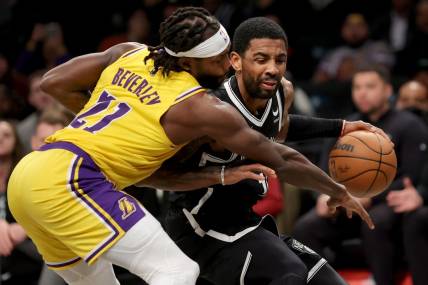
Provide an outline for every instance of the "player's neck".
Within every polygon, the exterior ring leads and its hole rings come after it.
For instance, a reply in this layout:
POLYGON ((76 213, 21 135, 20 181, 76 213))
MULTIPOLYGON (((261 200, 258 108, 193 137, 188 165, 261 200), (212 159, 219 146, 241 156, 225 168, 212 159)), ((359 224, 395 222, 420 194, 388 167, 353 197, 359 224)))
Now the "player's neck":
POLYGON ((243 102, 246 107, 252 114, 257 115, 259 115, 258 114, 260 110, 264 110, 269 99, 257 98, 252 97, 248 92, 245 87, 245 85, 242 80, 240 80, 237 76, 237 81, 240 95, 241 95, 243 102))

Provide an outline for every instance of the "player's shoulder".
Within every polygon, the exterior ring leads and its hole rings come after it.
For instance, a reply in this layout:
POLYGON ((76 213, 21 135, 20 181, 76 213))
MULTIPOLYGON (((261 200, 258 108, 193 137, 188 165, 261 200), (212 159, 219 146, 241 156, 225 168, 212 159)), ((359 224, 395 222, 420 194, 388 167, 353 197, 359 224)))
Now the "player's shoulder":
POLYGON ((223 82, 220 86, 214 89, 211 89, 207 90, 207 93, 212 96, 214 96, 223 101, 225 101, 228 96, 226 89, 224 85, 225 82, 223 82))
POLYGON ((140 50, 146 48, 147 46, 143 44, 135 42, 126 42, 124 43, 120 43, 111 47, 105 51, 103 52, 106 54, 110 57, 110 62, 112 63, 114 62, 121 57, 126 56, 127 54, 132 52, 136 50, 140 50))
POLYGON ((294 87, 291 81, 290 81, 283 77, 281 80, 281 84, 283 85, 284 90, 286 94, 293 94, 294 92, 294 87))
POLYGON ((191 119, 193 122, 201 124, 208 124, 216 122, 221 122, 237 120, 237 119, 242 118, 236 111, 234 107, 228 103, 221 100, 218 97, 214 96, 208 92, 204 91, 198 94, 191 97, 179 103, 182 110, 188 114, 187 118, 191 119))
POLYGON ((284 105, 287 110, 290 108, 292 103, 294 99, 294 87, 291 81, 290 81, 283 77, 281 80, 282 90, 282 96, 286 97, 285 98, 285 100, 284 105))

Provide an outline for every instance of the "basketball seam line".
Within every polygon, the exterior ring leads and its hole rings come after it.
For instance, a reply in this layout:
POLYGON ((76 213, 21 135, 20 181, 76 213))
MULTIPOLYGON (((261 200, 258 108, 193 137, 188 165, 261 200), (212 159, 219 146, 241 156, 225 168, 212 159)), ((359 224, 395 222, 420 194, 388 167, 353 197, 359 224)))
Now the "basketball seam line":
MULTIPOLYGON (((353 158, 363 160, 371 161, 375 162, 379 162, 378 160, 365 158, 364 157, 360 157, 344 155, 333 155, 335 156, 330 156, 330 158, 353 158)), ((389 163, 382 161, 381 163, 396 169, 396 166, 393 165, 389 163)))
POLYGON ((373 178, 372 182, 369 187, 364 194, 364 196, 371 191, 372 188, 378 176, 380 170, 382 159, 383 152, 382 151, 382 145, 379 138, 377 134, 375 133, 376 138, 379 144, 380 150, 380 154, 379 152, 380 157, 378 163, 378 169, 377 169, 375 177, 373 178))
POLYGON ((341 183, 346 182, 355 178, 368 172, 372 171, 376 171, 383 174, 386 178, 387 176, 385 172, 385 171, 378 169, 380 170, 376 169, 368 169, 355 175, 344 180, 336 181, 339 183, 341 183))
MULTIPOLYGON (((393 149, 391 149, 391 151, 387 153, 382 153, 378 151, 375 150, 367 144, 362 140, 359 138, 349 134, 346 134, 349 136, 354 138, 358 140, 362 143, 368 148, 374 152, 380 154, 384 155, 388 155, 392 153, 393 149)), ((379 142, 379 140, 377 136, 377 134, 375 134, 377 139, 378 139, 379 142)))

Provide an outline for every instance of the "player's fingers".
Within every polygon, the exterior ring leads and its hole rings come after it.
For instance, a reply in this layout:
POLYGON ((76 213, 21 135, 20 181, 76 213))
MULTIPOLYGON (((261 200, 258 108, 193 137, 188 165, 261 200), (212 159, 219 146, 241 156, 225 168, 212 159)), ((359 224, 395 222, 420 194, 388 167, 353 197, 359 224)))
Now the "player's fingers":
POLYGON ((338 203, 333 199, 329 198, 327 201, 328 212, 330 215, 334 215, 336 211, 336 209, 338 205, 338 203))
POLYGON ((376 130, 374 132, 378 133, 380 135, 386 139, 388 141, 394 146, 394 144, 391 140, 389 136, 381 129, 380 128, 372 127, 376 130))
POLYGON ((242 179, 251 179, 259 181, 263 181, 265 179, 264 176, 261 175, 253 172, 251 171, 247 171, 243 172, 243 174, 244 178, 242 179))
POLYGON ((242 166, 242 169, 247 171, 260 172, 266 175, 267 176, 276 176, 275 170, 272 169, 268 167, 258 163, 254 164, 246 165, 242 166))
POLYGON ((351 219, 353 215, 353 214, 352 210, 348 209, 346 209, 346 213, 348 218, 351 219))
POLYGON ((382 136, 383 137, 392 144, 394 144, 393 143, 388 135, 381 129, 374 126, 369 123, 364 122, 365 125, 367 130, 371 132, 376 133, 382 136))
POLYGON ((337 199, 336 199, 329 197, 326 202, 328 207, 332 207, 336 208, 341 205, 341 201, 340 201, 337 199))
POLYGON ((366 223, 369 227, 370 229, 374 229, 375 227, 373 222, 371 218, 365 209, 361 206, 359 206, 356 211, 359 215, 366 223))

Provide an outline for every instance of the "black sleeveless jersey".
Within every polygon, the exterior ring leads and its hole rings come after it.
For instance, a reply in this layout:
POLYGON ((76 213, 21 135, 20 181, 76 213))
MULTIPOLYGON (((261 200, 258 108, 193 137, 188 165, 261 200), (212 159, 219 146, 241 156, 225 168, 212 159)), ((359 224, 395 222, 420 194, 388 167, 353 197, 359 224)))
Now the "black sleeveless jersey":
MULTIPOLYGON (((233 185, 215 185, 211 187, 187 192, 173 192, 169 195, 173 212, 185 215, 188 222, 192 225, 196 232, 199 231, 203 236, 206 232, 229 236, 243 231, 259 223, 260 218, 252 211, 252 206, 265 195, 268 190, 266 179, 263 183, 248 179, 233 185)), ((282 126, 285 96, 281 87, 267 103, 264 110, 256 115, 251 113, 244 104, 239 91, 236 77, 232 76, 224 82, 221 87, 213 92, 215 96, 235 107, 243 116, 251 128, 261 133, 273 141, 282 126)), ((230 167, 251 162, 240 155, 226 150, 215 150, 215 145, 205 144, 188 160, 200 167, 214 165, 218 166, 225 165, 230 167)))

